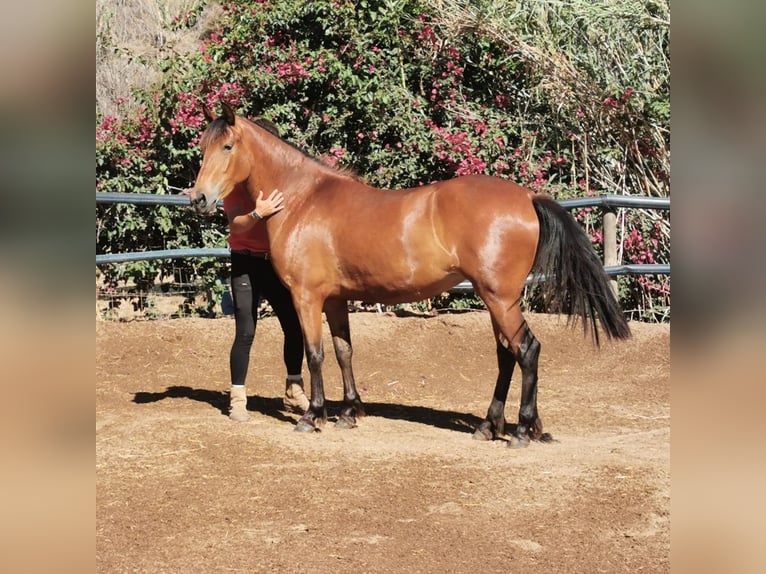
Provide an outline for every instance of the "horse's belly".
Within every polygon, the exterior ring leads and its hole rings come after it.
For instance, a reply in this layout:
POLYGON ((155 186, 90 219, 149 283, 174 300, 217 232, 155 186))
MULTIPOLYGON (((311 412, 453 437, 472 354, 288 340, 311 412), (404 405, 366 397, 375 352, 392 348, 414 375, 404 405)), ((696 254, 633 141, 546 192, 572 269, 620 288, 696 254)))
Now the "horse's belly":
POLYGON ((434 297, 450 289, 463 280, 463 276, 457 273, 450 273, 436 278, 392 277, 385 281, 378 277, 370 278, 363 281, 346 281, 341 284, 338 296, 345 299, 388 304, 415 302, 434 297))

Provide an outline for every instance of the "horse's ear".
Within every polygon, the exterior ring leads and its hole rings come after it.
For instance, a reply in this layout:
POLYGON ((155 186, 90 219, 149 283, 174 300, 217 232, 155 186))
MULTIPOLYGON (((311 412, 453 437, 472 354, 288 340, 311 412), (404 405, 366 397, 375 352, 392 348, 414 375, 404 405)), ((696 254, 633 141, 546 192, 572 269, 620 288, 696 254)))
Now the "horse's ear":
POLYGON ((227 103, 223 102, 221 104, 222 106, 223 116, 226 121, 228 125, 233 126, 235 122, 235 112, 227 103))
POLYGON ((208 105, 203 104, 202 108, 203 114, 207 121, 209 122, 213 122, 218 117, 206 106, 208 105))

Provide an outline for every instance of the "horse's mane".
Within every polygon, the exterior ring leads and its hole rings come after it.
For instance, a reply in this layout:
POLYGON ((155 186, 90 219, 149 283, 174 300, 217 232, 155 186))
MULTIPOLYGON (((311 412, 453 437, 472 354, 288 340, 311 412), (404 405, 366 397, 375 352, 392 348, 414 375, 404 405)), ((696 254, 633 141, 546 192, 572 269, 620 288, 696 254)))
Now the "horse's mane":
POLYGON ((331 166, 308 153, 308 152, 282 137, 276 124, 265 118, 261 117, 257 117, 249 121, 253 124, 264 129, 292 148, 298 151, 306 157, 314 162, 324 169, 341 176, 351 178, 364 183, 363 179, 350 168, 338 168, 331 166))
POLYGON ((292 148, 298 151, 306 157, 314 162, 324 169, 329 171, 337 175, 354 179, 363 183, 363 179, 350 168, 338 168, 331 166, 308 153, 308 152, 282 137, 276 124, 265 118, 261 117, 257 117, 248 121, 264 129, 292 148))

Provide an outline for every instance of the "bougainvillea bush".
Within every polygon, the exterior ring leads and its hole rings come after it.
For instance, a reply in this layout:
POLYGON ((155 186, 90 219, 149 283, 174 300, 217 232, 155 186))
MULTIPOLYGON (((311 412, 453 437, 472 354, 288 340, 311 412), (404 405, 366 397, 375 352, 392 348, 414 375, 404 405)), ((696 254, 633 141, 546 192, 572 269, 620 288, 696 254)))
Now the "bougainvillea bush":
MULTIPOLYGON (((476 172, 508 178, 561 199, 605 193, 669 196, 669 132, 668 11, 667 2, 637 1, 565 4, 541 1, 508 3, 387 0, 272 1, 226 2, 216 26, 201 39, 198 53, 182 57, 169 53, 162 63, 162 83, 134 94, 140 110, 120 118, 96 115, 96 190, 159 193, 191 186, 201 158, 197 146, 203 128, 202 103, 215 109, 223 99, 248 116, 264 116, 278 125, 284 138, 331 165, 352 169, 374 186, 388 188, 409 187, 476 172), (592 41, 594 37, 610 37, 610 43, 592 41)), ((97 207, 97 253, 194 246, 225 246, 225 220, 202 220, 183 209, 111 205, 97 207)), ((624 263, 669 263, 669 212, 619 211, 620 254, 624 263)), ((102 267, 103 279, 113 286, 124 280, 145 284, 183 269, 209 283, 224 274, 222 260, 191 259, 186 261, 157 261, 102 267)), ((636 318, 661 319, 669 317, 670 293, 668 276, 620 277, 618 282, 623 307, 636 318)), ((584 224, 600 252, 602 231, 598 211, 583 209, 572 213, 584 224)), ((204 3, 173 21, 175 27, 194 27, 204 3)), ((465 306, 451 298, 439 298, 438 303, 465 306)))

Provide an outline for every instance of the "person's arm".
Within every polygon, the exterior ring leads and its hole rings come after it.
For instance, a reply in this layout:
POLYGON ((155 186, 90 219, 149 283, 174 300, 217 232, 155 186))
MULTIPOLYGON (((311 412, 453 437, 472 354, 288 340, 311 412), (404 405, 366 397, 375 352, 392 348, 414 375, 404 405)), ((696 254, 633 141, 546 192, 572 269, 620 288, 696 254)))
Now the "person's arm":
POLYGON ((230 232, 237 233, 244 233, 254 226, 259 221, 265 219, 283 209, 284 196, 279 190, 275 189, 267 198, 263 198, 264 192, 260 191, 255 202, 255 209, 251 211, 246 212, 236 209, 227 212, 227 216, 230 232))

